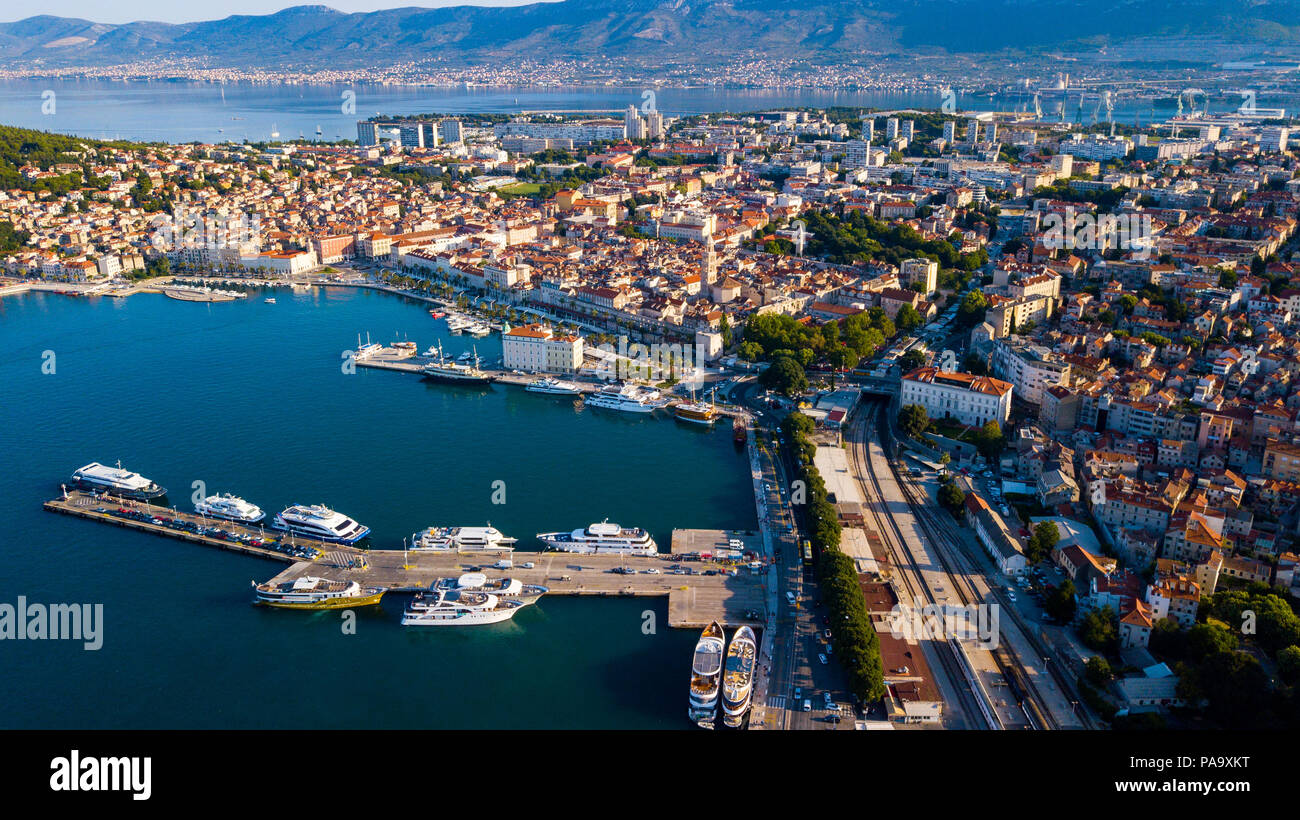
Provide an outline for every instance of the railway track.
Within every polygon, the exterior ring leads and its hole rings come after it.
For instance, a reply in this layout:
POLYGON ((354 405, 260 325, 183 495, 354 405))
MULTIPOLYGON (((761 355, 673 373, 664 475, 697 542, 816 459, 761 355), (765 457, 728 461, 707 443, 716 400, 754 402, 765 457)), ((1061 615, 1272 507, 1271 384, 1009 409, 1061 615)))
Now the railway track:
MULTIPOLYGON (((898 574, 913 601, 923 600, 936 606, 940 603, 930 588, 920 576, 918 564, 905 536, 891 515, 881 513, 871 501, 873 497, 883 504, 885 497, 879 483, 869 449, 865 415, 861 415, 854 425, 858 428, 862 447, 849 447, 849 460, 854 463, 856 475, 868 501, 866 505, 880 533, 894 556, 894 563, 899 569, 898 574), (918 575, 915 581, 903 567, 909 568, 918 575)), ((978 677, 959 644, 951 640, 942 640, 948 651, 939 650, 935 653, 949 678, 964 700, 963 711, 973 719, 978 717, 984 725, 976 728, 1003 729, 1002 725, 978 681, 978 677)))

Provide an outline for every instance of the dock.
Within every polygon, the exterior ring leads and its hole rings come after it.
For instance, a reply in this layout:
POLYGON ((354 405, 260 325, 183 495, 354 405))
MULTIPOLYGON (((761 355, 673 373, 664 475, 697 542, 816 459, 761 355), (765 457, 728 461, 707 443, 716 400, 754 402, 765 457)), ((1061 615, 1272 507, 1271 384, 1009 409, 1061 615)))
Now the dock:
POLYGON ((398 593, 426 590, 440 578, 455 577, 468 571, 481 571, 492 579, 508 577, 550 588, 548 594, 605 597, 667 597, 669 627, 702 629, 715 619, 730 628, 744 625, 761 626, 766 616, 766 565, 756 572, 741 561, 730 566, 699 558, 697 553, 725 551, 734 539, 761 551, 760 540, 753 533, 716 530, 673 530, 673 551, 653 556, 591 555, 561 552, 466 553, 418 550, 368 550, 296 537, 279 543, 300 550, 315 550, 314 558, 306 560, 276 548, 256 546, 154 522, 166 519, 203 524, 256 539, 262 530, 151 504, 71 491, 42 505, 46 510, 211 547, 278 561, 289 565, 270 580, 278 584, 307 574, 337 580, 356 580, 364 586, 381 586, 398 593), (492 564, 508 555, 515 564, 509 569, 494 569, 492 564), (137 518, 112 514, 120 508, 140 514, 137 518), (520 566, 531 561, 532 569, 520 566))

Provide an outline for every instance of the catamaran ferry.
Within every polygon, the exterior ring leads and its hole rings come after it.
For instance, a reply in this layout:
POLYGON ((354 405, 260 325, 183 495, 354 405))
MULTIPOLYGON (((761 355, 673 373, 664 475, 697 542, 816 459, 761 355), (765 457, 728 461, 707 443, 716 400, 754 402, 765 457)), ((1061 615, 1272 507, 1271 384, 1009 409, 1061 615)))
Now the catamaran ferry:
POLYGON ((260 522, 265 516, 264 510, 238 497, 227 493, 220 495, 212 495, 205 498, 195 504, 195 510, 202 515, 220 518, 242 523, 250 524, 260 522))
POLYGON ((286 531, 294 535, 350 545, 362 540, 370 533, 370 528, 362 525, 350 518, 321 505, 295 505, 286 509, 276 516, 272 524, 273 528, 286 531))
POLYGON ((137 500, 152 500, 166 495, 166 489, 139 474, 122 469, 120 460, 115 467, 109 467, 94 461, 78 469, 72 475, 70 483, 78 489, 91 490, 137 500))
POLYGON ((688 717, 703 728, 713 728, 715 719, 721 682, 725 643, 725 633, 719 622, 713 621, 703 632, 696 646, 693 657, 688 717))
POLYGON ((357 581, 329 580, 313 576, 302 576, 290 582, 253 584, 255 603, 280 608, 321 610, 326 609, 340 609, 379 604, 382 597, 387 590, 383 588, 362 588, 357 581))
POLYGON ((512 618, 521 609, 528 604, 523 600, 500 597, 494 594, 480 591, 455 589, 451 590, 436 589, 426 593, 418 593, 404 612, 401 624, 405 626, 465 626, 498 623, 512 618))
POLYGON ((497 529, 489 525, 485 527, 430 527, 412 536, 412 548, 418 550, 445 551, 497 551, 508 552, 513 550, 517 539, 505 536, 497 529))
POLYGON ((734 635, 728 648, 723 672, 722 693, 723 723, 728 727, 737 728, 741 726, 751 704, 752 690, 756 653, 756 643, 754 633, 750 627, 744 625, 734 635))
POLYGON ((570 532, 538 533, 537 538, 552 548, 568 552, 600 554, 657 555, 657 545, 646 530, 638 528, 626 529, 617 524, 610 524, 607 519, 600 523, 593 523, 583 529, 576 529, 570 532))

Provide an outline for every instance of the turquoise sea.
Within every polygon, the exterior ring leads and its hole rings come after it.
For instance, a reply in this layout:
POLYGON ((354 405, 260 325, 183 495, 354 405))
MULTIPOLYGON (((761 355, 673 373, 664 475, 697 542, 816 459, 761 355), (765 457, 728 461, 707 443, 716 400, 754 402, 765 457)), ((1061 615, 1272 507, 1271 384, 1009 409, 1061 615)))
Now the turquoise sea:
POLYGON ((85 652, 77 642, 0 640, 0 728, 686 728, 685 692, 695 634, 667 628, 667 600, 545 598, 509 623, 472 630, 411 631, 397 625, 404 595, 358 617, 356 635, 343 635, 339 614, 270 611, 250 605, 248 584, 279 572, 280 564, 48 513, 40 508, 74 469, 87 462, 121 463, 167 486, 171 503, 187 510, 196 480, 210 492, 234 492, 272 512, 294 502, 325 503, 373 527, 373 545, 390 549, 424 526, 491 523, 533 550, 535 532, 581 526, 601 518, 647 528, 665 546, 674 527, 754 528, 756 522, 746 460, 724 428, 711 433, 674 422, 575 409, 571 399, 535 395, 507 385, 481 390, 432 385, 406 374, 363 370, 345 375, 341 356, 367 331, 376 342, 404 338, 458 353, 474 344, 486 358, 500 356, 499 340, 451 336, 417 303, 374 291, 336 288, 262 296, 221 304, 184 303, 158 295, 90 299, 38 293, 0 299, 0 515, 10 536, 0 541, 0 603, 103 603, 103 648, 85 652), (653 610, 659 627, 651 636, 642 631, 644 610, 653 610), (496 481, 505 481, 506 504, 491 503, 496 481))

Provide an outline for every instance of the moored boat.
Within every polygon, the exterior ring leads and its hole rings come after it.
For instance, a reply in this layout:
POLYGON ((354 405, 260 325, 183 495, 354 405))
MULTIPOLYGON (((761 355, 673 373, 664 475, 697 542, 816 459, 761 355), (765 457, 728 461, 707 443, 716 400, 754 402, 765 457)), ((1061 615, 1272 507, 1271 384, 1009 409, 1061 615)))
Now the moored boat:
POLYGON ((360 524, 354 520, 323 505, 293 505, 280 512, 272 522, 272 527, 296 535, 326 541, 350 545, 362 540, 370 533, 370 528, 360 524))
POLYGON ((590 524, 586 528, 565 532, 538 533, 537 538, 552 548, 569 552, 593 554, 657 555, 657 545, 648 532, 639 528, 624 528, 617 524, 610 524, 607 519, 603 522, 590 524))
POLYGON ((220 518, 246 524, 257 523, 264 518, 265 514, 261 508, 229 493, 208 496, 195 504, 195 510, 202 515, 220 518))
POLYGON ((734 729, 741 726, 750 708, 757 647, 754 634, 750 627, 744 625, 733 635, 724 663, 722 682, 722 708, 724 725, 734 729))
POLYGON ((430 527, 412 536, 412 549, 420 550, 468 552, 477 551, 492 551, 509 552, 513 550, 517 539, 506 536, 490 525, 483 527, 430 527))
POLYGON ((725 639, 725 633, 719 622, 713 621, 703 632, 693 652, 688 717, 703 728, 713 728, 721 685, 721 674, 723 666, 725 639))
POLYGON ((70 484, 78 489, 95 491, 136 500, 152 500, 166 495, 166 489, 139 474, 123 469, 120 460, 114 468, 94 462, 81 467, 72 474, 70 484))
POLYGON ((278 608, 318 610, 340 609, 379 604, 387 589, 377 587, 361 587, 357 581, 330 580, 313 576, 302 576, 291 581, 275 584, 269 583, 253 584, 255 603, 278 608))

